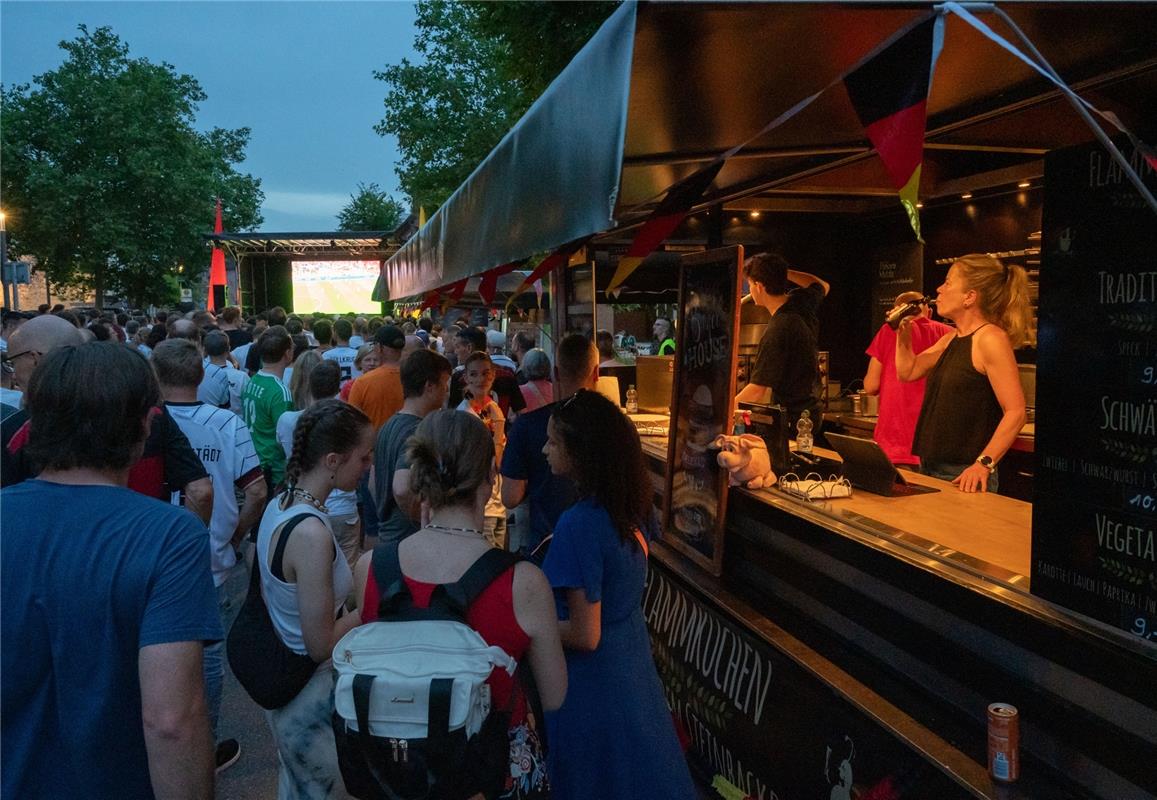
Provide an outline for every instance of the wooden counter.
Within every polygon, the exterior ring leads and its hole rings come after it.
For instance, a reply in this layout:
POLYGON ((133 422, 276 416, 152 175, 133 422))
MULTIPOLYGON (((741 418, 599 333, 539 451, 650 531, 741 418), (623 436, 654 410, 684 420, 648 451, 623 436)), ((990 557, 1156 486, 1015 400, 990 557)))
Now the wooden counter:
MULTIPOLYGON (((824 524, 842 523, 873 534, 889 536, 946 559, 966 562, 971 568, 1027 590, 1031 550, 1031 504, 996 494, 962 492, 950 483, 905 470, 904 477, 913 483, 938 488, 939 492, 897 497, 886 497, 855 489, 852 497, 826 501, 807 501, 791 496, 776 488, 760 490, 732 489, 749 495, 769 504, 824 524)), ((656 437, 642 437, 645 453, 666 460, 666 439, 656 437)), ((839 461, 837 453, 816 447, 817 454, 839 461)))

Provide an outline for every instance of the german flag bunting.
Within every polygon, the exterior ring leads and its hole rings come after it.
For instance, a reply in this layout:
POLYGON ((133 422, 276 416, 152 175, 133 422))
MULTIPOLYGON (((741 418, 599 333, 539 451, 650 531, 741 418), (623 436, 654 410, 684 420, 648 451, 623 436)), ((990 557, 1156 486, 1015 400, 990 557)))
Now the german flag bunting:
POLYGON ((490 305, 493 301, 497 288, 498 278, 515 270, 525 263, 525 259, 508 263, 491 269, 482 274, 478 292, 484 305, 490 305))
MULTIPOLYGON (((522 282, 519 286, 509 297, 506 304, 506 310, 508 314, 515 299, 525 291, 543 278, 559 265, 567 263, 573 254, 586 244, 593 236, 587 236, 564 245, 547 255, 522 282)), ((541 303, 541 295, 538 302, 541 303)))
POLYGON ((898 38, 844 78, 845 86, 858 117, 883 163, 892 184, 899 194, 917 238, 922 241, 917 204, 921 170, 928 95, 933 69, 943 41, 943 15, 934 14, 898 38))
POLYGON ((669 189, 666 195, 636 234, 626 254, 620 259, 615 273, 606 290, 608 294, 614 292, 651 252, 675 230, 717 176, 726 159, 719 158, 669 189))

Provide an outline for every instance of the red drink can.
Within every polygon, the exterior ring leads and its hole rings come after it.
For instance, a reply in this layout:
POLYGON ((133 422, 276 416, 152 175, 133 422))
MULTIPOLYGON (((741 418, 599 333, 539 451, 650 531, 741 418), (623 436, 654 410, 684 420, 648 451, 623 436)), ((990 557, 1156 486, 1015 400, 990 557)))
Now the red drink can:
POLYGON ((993 779, 1007 783, 1015 781, 1019 778, 1019 715, 1016 707, 1003 703, 995 703, 988 706, 987 712, 988 728, 988 768, 993 779))

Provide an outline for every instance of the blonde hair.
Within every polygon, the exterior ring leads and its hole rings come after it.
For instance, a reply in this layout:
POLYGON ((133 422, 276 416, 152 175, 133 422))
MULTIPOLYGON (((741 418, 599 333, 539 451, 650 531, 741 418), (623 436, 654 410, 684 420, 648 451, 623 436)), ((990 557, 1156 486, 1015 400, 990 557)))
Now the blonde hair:
POLYGON ((315 367, 322 361, 322 357, 314 350, 307 350, 299 355, 293 363, 289 386, 294 405, 297 410, 305 410, 313 400, 310 388, 310 377, 315 367))
POLYGON ((1028 279, 1024 268, 1014 264, 1005 264, 993 256, 982 254, 970 254, 959 259, 952 266, 958 268, 966 288, 977 292, 980 311, 984 318, 999 325, 1006 333, 1014 349, 1022 346, 1031 339, 1032 317, 1028 294, 1028 279))
POLYGON ((359 369, 361 369, 362 363, 366 356, 375 351, 376 347, 374 344, 370 343, 361 345, 358 349, 355 358, 355 366, 359 369))
POLYGON ((476 416, 467 412, 450 409, 441 409, 424 418, 407 444, 407 454, 410 464, 411 489, 434 509, 473 502, 476 490, 488 477, 495 455, 493 439, 485 424, 476 416))

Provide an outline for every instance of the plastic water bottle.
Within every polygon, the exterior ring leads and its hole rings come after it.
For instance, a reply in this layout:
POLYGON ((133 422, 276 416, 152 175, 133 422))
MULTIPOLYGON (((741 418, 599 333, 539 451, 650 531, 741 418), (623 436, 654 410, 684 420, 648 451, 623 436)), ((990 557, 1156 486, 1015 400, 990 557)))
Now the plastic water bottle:
POLYGON ((813 423, 811 419, 809 410, 804 410, 797 422, 797 436, 796 438, 797 450, 802 453, 811 453, 813 449, 813 423))
POLYGON ((629 386, 629 387, 626 393, 626 414, 638 414, 638 392, 633 384, 629 386))

